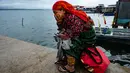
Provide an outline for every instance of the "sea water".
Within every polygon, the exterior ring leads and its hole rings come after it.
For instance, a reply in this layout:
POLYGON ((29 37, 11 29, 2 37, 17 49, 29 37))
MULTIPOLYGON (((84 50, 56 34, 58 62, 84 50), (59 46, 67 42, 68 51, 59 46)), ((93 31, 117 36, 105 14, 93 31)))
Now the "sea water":
MULTIPOLYGON (((57 27, 55 19, 53 15, 53 14, 52 10, 46 9, 42 9, 44 10, 0 10, 0 35, 2 35, 18 39, 33 43, 40 45, 49 47, 54 48, 56 48, 56 43, 53 37, 56 32, 57 34, 57 27)), ((100 23, 102 28, 107 26, 111 28, 112 20, 113 20, 113 16, 105 16, 105 19, 107 24, 104 24, 104 22, 103 15, 101 14, 86 14, 89 16, 93 19, 95 26, 93 27, 98 27, 100 23)))
MULTIPOLYGON (((0 35, 6 36, 18 39, 29 42, 40 45, 49 47, 57 49, 56 48, 56 40, 55 42, 53 35, 54 37, 54 34, 58 32, 57 29, 57 27, 55 19, 53 15, 53 14, 52 10, 49 10, 45 9, 43 10, 0 10, 0 35)), ((104 22, 103 15, 101 14, 86 14, 89 16, 93 19, 95 26, 93 27, 99 27, 99 23, 101 26, 102 27, 107 27, 111 28, 111 25, 113 20, 113 16, 105 16, 105 19, 107 24, 104 24, 104 22)), ((120 57, 119 62, 123 62, 121 61, 122 59, 122 55, 118 55, 118 57, 116 56, 111 56, 110 52, 109 51, 105 51, 105 52, 109 58, 109 55, 113 61, 113 59, 116 59, 120 57)), ((130 64, 124 64, 124 66, 128 65, 130 64)), ((126 57, 128 56, 126 55, 125 55, 126 57)))

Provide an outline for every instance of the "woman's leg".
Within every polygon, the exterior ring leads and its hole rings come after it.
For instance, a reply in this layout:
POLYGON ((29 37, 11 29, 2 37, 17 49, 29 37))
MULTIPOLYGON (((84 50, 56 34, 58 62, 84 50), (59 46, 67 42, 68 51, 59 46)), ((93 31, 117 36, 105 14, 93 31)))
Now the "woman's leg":
POLYGON ((74 72, 75 70, 75 58, 69 55, 67 55, 67 65, 63 66, 60 66, 59 69, 61 71, 65 71, 65 70, 69 72, 74 72))
POLYGON ((65 66, 67 70, 68 69, 70 72, 74 72, 75 70, 75 58, 69 55, 67 55, 67 65, 65 66))
POLYGON ((56 59, 57 57, 57 62, 56 60, 55 64, 66 65, 67 61, 66 62, 66 57, 63 51, 63 49, 58 49, 57 55, 56 59))

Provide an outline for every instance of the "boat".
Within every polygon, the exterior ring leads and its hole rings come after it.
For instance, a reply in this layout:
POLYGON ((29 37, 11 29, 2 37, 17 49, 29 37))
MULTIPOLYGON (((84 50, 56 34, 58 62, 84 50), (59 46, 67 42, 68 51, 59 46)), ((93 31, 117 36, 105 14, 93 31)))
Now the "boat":
POLYGON ((118 26, 123 26, 123 28, 130 28, 130 7, 129 9, 130 5, 130 0, 119 0, 116 5, 116 12, 115 13, 113 22, 112 27, 114 28, 118 28, 118 26))
POLYGON ((96 8, 94 7, 87 7, 85 8, 84 6, 83 10, 84 12, 89 13, 95 13, 96 8))
POLYGON ((104 7, 102 10, 102 11, 104 14, 104 16, 114 16, 114 14, 116 7, 115 5, 109 5, 108 7, 104 7))
POLYGON ((125 54, 130 52, 130 29, 125 29, 111 28, 103 28, 95 27, 96 34, 97 36, 96 45, 99 46, 100 46, 106 49, 107 50, 111 50, 112 51, 112 55, 113 54, 125 53, 125 54), (105 31, 107 30, 111 31, 109 32, 105 31))
POLYGON ((126 54, 126 53, 130 53, 130 28, 129 30, 130 26, 130 7, 129 9, 130 5, 130 0, 118 0, 117 4, 116 5, 116 12, 113 20, 112 27, 112 28, 105 27, 103 28, 104 27, 101 28, 95 27, 96 34, 97 36, 97 40, 96 45, 98 45, 104 47, 106 49, 110 49, 112 51, 116 51, 114 52, 113 53, 117 52, 115 53, 117 54, 122 53, 122 52, 126 54), (123 26, 125 28, 116 28, 119 26, 123 26))
POLYGON ((105 11, 104 16, 114 16, 114 12, 106 12, 105 11))

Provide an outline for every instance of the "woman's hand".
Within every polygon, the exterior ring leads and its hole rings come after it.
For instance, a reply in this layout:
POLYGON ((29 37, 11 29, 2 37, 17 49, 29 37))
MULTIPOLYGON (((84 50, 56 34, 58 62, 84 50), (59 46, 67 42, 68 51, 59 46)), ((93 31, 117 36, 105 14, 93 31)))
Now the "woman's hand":
POLYGON ((64 34, 60 34, 57 36, 64 40, 67 40, 69 37, 64 34))
POLYGON ((54 12, 54 16, 57 22, 57 23, 61 23, 64 17, 65 13, 65 11, 63 10, 55 10, 54 12))
POLYGON ((62 21, 62 17, 58 14, 53 16, 55 17, 55 18, 58 24, 60 24, 62 21))

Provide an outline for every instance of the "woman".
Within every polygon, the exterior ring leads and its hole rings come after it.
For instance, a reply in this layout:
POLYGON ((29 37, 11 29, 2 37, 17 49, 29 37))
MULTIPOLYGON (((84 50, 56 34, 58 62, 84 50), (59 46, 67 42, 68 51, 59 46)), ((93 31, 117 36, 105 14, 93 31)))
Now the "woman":
POLYGON ((89 19, 85 12, 76 10, 74 8, 72 5, 65 1, 57 1, 53 6, 53 8, 54 16, 57 22, 58 28, 59 26, 58 30, 63 32, 58 35, 62 40, 66 40, 71 39, 72 46, 70 46, 70 49, 65 49, 63 50, 66 55, 67 59, 67 64, 66 64, 63 66, 59 66, 59 70, 62 71, 68 71, 72 73, 75 71, 74 65, 76 60, 80 60, 80 56, 83 49, 87 47, 93 46, 95 42, 96 37, 95 32, 92 26, 89 21, 89 19))

